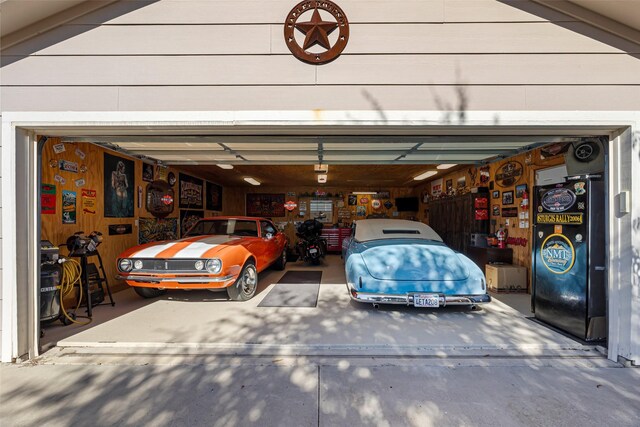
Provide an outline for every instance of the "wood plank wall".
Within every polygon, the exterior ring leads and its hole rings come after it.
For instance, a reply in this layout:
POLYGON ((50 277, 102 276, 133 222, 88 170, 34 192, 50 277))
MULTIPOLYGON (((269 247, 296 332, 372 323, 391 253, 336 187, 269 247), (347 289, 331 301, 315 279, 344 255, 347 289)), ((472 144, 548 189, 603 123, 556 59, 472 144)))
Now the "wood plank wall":
MULTIPOLYGON (((50 138, 43 149, 42 183, 56 185, 56 213, 49 215, 41 215, 41 228, 42 238, 50 241, 55 244, 65 243, 68 237, 78 231, 83 231, 87 234, 94 230, 102 233, 104 240, 99 249, 112 289, 121 289, 127 287, 123 283, 115 280, 116 272, 115 259, 122 251, 138 244, 138 228, 135 221, 140 218, 149 218, 153 216, 147 211, 143 199, 142 207, 138 208, 138 186, 143 187, 143 198, 146 193, 144 191, 148 182, 142 180, 142 161, 111 151, 90 143, 65 143, 66 151, 56 155, 52 146, 60 142, 58 138, 50 138), (131 184, 131 189, 134 193, 134 218, 104 218, 104 193, 103 189, 104 161, 104 153, 120 156, 135 161, 135 184, 131 184), (76 224, 62 224, 62 194, 63 190, 75 191, 77 196, 76 217, 76 224), (81 188, 97 190, 95 215, 82 213, 81 188), (67 160, 88 166, 87 173, 73 173, 50 167, 49 161, 67 160), (132 234, 109 236, 108 225, 127 224, 132 226, 132 234), (67 180, 64 186, 53 179, 57 173, 67 180), (82 161, 75 153, 77 147, 87 156, 82 161), (84 186, 76 186, 74 181, 82 177, 86 181, 84 186)), ((176 192, 175 210, 168 218, 179 218, 177 195, 178 184, 173 187, 176 192)), ((173 171, 178 179, 179 169, 169 167, 166 173, 173 171)), ((67 254, 66 248, 61 248, 61 254, 67 254)), ((215 212, 206 212, 209 217, 215 212)), ((98 262, 93 259, 89 262, 98 262)))
MULTIPOLYGON (((521 246, 509 245, 513 250, 513 264, 526 267, 530 274, 531 266, 531 251, 533 215, 532 211, 531 190, 535 180, 535 174, 537 170, 564 164, 564 157, 560 155, 544 159, 540 154, 540 149, 535 149, 528 153, 524 153, 519 155, 489 164, 490 181, 495 181, 496 172, 508 161, 516 161, 523 165, 523 176, 514 186, 503 188, 494 183, 494 190, 500 191, 500 197, 496 199, 491 198, 492 191, 490 191, 490 212, 494 205, 498 205, 502 213, 502 207, 517 207, 519 212, 524 211, 520 207, 521 199, 515 198, 515 185, 527 184, 529 194, 529 228, 519 229, 519 218, 509 218, 510 222, 508 229, 508 237, 527 238, 527 246, 521 246), (514 204, 508 205, 502 205, 502 194, 506 191, 514 191, 514 204)), ((476 186, 489 186, 480 182, 480 175, 478 168, 470 167, 442 175, 444 189, 446 181, 451 179, 455 188, 457 179, 464 176, 469 188, 476 186)), ((495 232, 499 227, 504 226, 506 218, 491 216, 491 219, 496 219, 496 225, 491 227, 491 232, 495 232)), ((421 220, 429 222, 424 212, 428 212, 428 203, 423 203, 421 198, 421 220)), ((423 196, 431 187, 432 180, 416 189, 423 196)))

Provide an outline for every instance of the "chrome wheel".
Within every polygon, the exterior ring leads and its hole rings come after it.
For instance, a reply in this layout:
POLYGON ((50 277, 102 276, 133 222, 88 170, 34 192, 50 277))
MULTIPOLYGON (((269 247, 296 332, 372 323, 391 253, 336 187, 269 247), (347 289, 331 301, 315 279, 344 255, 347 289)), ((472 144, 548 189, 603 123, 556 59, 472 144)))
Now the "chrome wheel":
POLYGON ((255 267, 252 265, 247 265, 243 271, 242 280, 242 293, 249 298, 248 299, 252 297, 255 292, 257 285, 257 273, 255 267))

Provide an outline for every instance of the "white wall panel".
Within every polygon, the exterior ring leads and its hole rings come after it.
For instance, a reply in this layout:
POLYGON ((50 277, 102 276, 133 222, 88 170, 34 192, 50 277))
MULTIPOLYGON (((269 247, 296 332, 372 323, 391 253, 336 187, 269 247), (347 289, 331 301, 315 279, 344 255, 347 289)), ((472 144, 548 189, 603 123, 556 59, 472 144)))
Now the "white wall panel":
MULTIPOLYGON (((465 23, 448 25, 436 24, 351 24, 350 29, 350 39, 344 54, 429 53, 640 53, 639 46, 602 31, 593 29, 582 23, 568 23, 562 26, 551 23, 538 22, 534 23, 498 23, 490 25, 479 23, 465 23)), ((246 55, 275 53, 290 55, 284 38, 282 25, 171 25, 93 26, 69 25, 57 28, 48 34, 48 38, 56 42, 52 45, 43 42, 41 38, 36 38, 3 51, 3 55, 152 55, 246 55)))
POLYGON ((4 66, 2 70, 3 84, 52 86, 69 85, 99 86, 108 85, 225 85, 314 84, 316 69, 299 61, 292 56, 266 56, 137 56, 115 57, 94 56, 48 57, 32 56, 4 66))
MULTIPOLYGON (((284 23, 287 14, 299 1, 279 0, 249 1, 237 0, 233 1, 201 0, 162 0, 142 7, 135 2, 123 1, 83 17, 76 22, 84 24, 172 24, 176 23, 187 24, 230 23, 284 23)), ((380 0, 339 0, 338 4, 344 11, 350 23, 363 22, 444 22, 444 0, 413 0, 392 2, 380 0)))

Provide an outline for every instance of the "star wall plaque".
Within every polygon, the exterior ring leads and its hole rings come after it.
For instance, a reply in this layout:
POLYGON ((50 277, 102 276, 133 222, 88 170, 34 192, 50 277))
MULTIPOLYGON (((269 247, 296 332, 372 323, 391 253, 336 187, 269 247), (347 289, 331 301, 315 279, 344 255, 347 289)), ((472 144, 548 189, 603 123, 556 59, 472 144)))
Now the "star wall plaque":
POLYGON ((346 46, 349 34, 349 26, 346 16, 340 7, 330 1, 305 0, 301 2, 290 11, 285 22, 284 31, 285 41, 289 49, 295 57, 304 62, 318 65, 325 64, 334 60, 340 55, 346 46), (304 38, 301 46, 296 38, 297 34, 299 39, 304 38), (326 11, 324 19, 320 11, 326 11), (337 37, 331 34, 338 30, 337 37))

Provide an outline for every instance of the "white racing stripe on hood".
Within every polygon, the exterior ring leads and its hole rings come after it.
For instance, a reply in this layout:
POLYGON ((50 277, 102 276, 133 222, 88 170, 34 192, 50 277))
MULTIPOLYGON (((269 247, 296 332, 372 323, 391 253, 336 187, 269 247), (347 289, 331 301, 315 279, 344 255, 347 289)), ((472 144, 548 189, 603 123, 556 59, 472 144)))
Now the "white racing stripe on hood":
POLYGON ((213 236, 191 244, 174 255, 173 258, 201 258, 204 254, 206 252, 218 246, 238 239, 227 236, 213 236))
POLYGON ((175 245, 178 241, 169 242, 164 244, 159 244, 146 248, 131 255, 130 257, 141 258, 153 258, 159 253, 170 248, 175 245))

